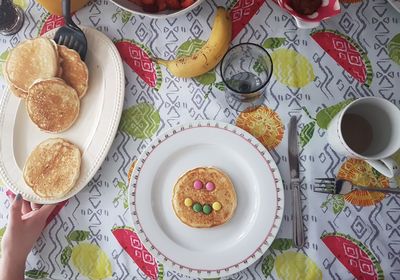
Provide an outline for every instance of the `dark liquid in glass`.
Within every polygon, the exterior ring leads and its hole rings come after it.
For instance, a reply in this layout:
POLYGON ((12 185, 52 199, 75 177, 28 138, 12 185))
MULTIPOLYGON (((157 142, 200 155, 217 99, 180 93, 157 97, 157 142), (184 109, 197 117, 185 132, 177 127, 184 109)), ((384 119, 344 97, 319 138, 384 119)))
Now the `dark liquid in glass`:
POLYGON ((14 26, 18 17, 17 12, 11 0, 0 0, 0 30, 5 30, 9 29, 14 26))

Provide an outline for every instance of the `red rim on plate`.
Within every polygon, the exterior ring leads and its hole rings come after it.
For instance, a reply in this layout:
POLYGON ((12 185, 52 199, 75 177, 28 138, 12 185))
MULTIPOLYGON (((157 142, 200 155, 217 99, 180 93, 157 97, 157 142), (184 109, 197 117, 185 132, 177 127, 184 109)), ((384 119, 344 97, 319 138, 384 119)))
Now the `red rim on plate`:
MULTIPOLYGON (((197 121, 178 126, 160 135, 144 150, 139 158, 132 176, 129 201, 134 228, 143 244, 152 255, 160 262, 173 269, 194 277, 219 277, 229 275, 244 269, 253 263, 265 253, 277 235, 283 214, 284 198, 282 180, 278 169, 270 154, 260 142, 247 132, 233 125, 212 121, 197 121), (169 251, 161 248, 166 246, 157 237, 164 234, 162 227, 151 227, 144 219, 157 219, 157 210, 154 210, 154 204, 160 203, 154 197, 154 190, 160 186, 153 187, 157 179, 152 179, 150 185, 143 177, 160 177, 159 172, 152 169, 153 163, 146 164, 150 161, 155 162, 155 157, 159 157, 160 147, 166 144, 167 148, 174 143, 179 144, 179 137, 184 138, 188 135, 199 132, 206 133, 211 136, 218 134, 226 135, 231 139, 239 142, 254 153, 262 164, 259 168, 272 179, 270 183, 265 183, 268 195, 273 198, 274 203, 268 205, 268 215, 264 214, 265 208, 260 211, 258 219, 272 219, 266 223, 270 226, 258 228, 254 227, 250 229, 249 237, 255 229, 262 232, 257 233, 258 239, 248 246, 247 253, 236 257, 236 261, 222 265, 218 267, 208 268, 200 264, 202 258, 208 259, 212 257, 209 252, 198 252, 195 258, 199 260, 199 265, 188 265, 176 259, 183 257, 178 255, 179 250, 170 249, 169 251), (139 201, 145 197, 147 201, 139 201), (143 172, 148 174, 142 176, 143 172), (158 228, 157 233, 153 232, 158 228)), ((189 233, 195 234, 202 232, 208 235, 222 229, 217 227, 209 229, 190 229, 186 226, 189 233)), ((172 192, 172 186, 164 180, 161 188, 169 188, 165 193, 172 192)), ((238 191, 238 211, 240 203, 245 204, 238 191)), ((251 192, 239 186, 240 191, 251 192)), ((165 195, 156 191, 156 196, 165 195)), ((227 223, 235 223, 233 219, 227 223)), ((168 199, 162 198, 164 200, 168 203, 168 199)), ((165 209, 167 211, 173 212, 173 210, 165 209)), ((264 189, 264 181, 261 186, 264 189)), ((188 150, 193 148, 188 146, 188 150)), ((168 215, 175 216, 174 213, 168 215)), ((162 164, 158 165, 164 168, 162 164)))

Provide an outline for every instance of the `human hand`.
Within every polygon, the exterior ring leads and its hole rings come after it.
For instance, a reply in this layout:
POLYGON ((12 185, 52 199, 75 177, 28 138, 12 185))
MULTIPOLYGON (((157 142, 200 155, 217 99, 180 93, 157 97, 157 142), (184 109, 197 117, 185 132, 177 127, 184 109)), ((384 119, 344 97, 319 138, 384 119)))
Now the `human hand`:
POLYGON ((10 196, 10 200, 13 200, 10 210, 9 219, 2 241, 2 255, 8 262, 12 263, 25 264, 26 259, 45 226, 48 217, 57 205, 45 205, 43 206, 31 203, 22 199, 22 197, 19 193, 17 196, 13 195, 10 196))

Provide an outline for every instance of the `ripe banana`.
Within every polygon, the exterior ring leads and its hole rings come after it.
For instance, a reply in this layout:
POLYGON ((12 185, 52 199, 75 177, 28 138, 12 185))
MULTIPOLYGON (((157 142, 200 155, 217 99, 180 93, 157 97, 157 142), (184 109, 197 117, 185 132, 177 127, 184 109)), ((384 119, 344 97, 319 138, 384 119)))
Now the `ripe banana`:
POLYGON ((232 34, 232 25, 230 12, 222 7, 218 7, 209 39, 203 47, 195 53, 190 56, 185 56, 172 60, 154 59, 160 64, 165 66, 174 76, 186 78, 196 77, 205 73, 215 68, 215 67, 220 61, 228 50, 232 34))

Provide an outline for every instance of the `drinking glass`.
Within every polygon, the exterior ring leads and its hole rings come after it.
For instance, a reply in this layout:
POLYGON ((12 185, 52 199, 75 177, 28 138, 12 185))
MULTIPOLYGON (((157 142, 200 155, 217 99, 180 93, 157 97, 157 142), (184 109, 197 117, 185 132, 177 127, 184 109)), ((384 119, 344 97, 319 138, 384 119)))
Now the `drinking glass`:
POLYGON ((253 109, 261 105, 264 100, 264 90, 272 75, 273 67, 272 59, 266 50, 261 46, 251 43, 243 43, 232 47, 224 56, 221 63, 220 68, 222 80, 226 87, 226 92, 225 97, 230 107, 237 111, 244 111, 253 109))
POLYGON ((24 20, 24 14, 21 8, 13 4, 12 0, 0 0, 0 34, 3 35, 12 35, 18 32, 21 28, 23 24, 24 20))

